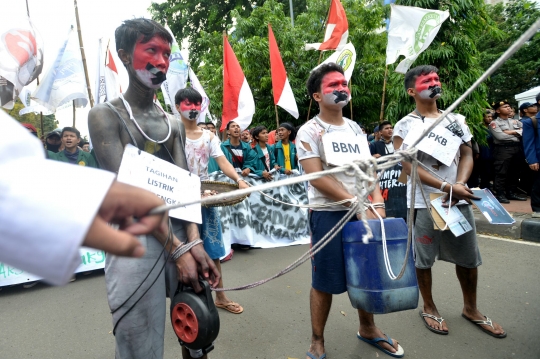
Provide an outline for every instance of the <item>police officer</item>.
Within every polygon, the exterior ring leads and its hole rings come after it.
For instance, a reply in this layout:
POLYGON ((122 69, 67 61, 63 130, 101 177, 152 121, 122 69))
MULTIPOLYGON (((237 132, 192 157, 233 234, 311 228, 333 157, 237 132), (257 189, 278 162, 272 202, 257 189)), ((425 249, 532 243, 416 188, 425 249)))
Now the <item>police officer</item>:
POLYGON ((517 187, 519 180, 519 170, 521 162, 524 160, 521 148, 522 122, 509 118, 512 111, 508 101, 497 101, 493 106, 496 118, 490 124, 489 130, 493 137, 494 143, 494 151, 493 151, 495 175, 493 188, 495 192, 496 197, 500 203, 509 203, 509 199, 516 200, 525 201, 526 197, 517 193, 517 187))

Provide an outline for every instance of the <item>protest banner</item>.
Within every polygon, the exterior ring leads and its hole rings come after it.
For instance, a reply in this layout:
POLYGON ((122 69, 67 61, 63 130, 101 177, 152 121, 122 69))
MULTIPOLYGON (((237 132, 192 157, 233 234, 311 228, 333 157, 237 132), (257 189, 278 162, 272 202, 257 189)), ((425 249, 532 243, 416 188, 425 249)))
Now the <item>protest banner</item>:
POLYGON ((402 171, 402 167, 401 163, 399 163, 388 169, 380 176, 379 181, 380 189, 385 203, 386 217, 402 218, 406 221, 407 211, 407 185, 398 180, 402 171))
MULTIPOLYGON (((15 268, 3 263, 0 263, 0 287, 9 285, 13 285, 41 280, 43 278, 15 268)), ((90 249, 92 248, 81 247, 79 251, 81 258, 81 263, 74 273, 79 273, 104 268, 105 264, 105 252, 100 250, 90 249)))
MULTIPOLYGON (((258 192, 252 194, 242 202, 233 206, 218 208, 220 214, 224 241, 227 252, 230 252, 230 245, 235 243, 263 248, 270 248, 309 243, 310 239, 308 228, 308 208, 299 208, 283 204, 266 197, 258 192)), ((268 195, 283 202, 298 204, 308 204, 308 199, 304 184, 299 183, 293 185, 274 188, 264 192, 268 195)), ((209 175, 211 181, 232 182, 229 178, 219 171, 209 175)), ((251 175, 245 178, 250 184, 255 185, 266 183, 263 179, 251 175)), ((273 182, 290 177, 282 174, 274 174, 273 182)))

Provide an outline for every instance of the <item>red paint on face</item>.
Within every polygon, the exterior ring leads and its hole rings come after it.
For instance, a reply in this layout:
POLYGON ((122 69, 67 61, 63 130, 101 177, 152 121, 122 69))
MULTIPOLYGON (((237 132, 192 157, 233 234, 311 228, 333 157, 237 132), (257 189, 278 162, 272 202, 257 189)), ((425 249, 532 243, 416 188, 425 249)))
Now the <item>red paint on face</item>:
POLYGON ((179 108, 180 106, 180 111, 189 111, 194 109, 200 111, 201 111, 201 103, 192 103, 188 100, 186 99, 181 102, 180 103, 179 108))
POLYGON ((438 74, 436 73, 429 73, 431 74, 422 75, 418 76, 415 82, 415 88, 417 92, 421 92, 430 88, 431 87, 436 86, 441 87, 441 85, 438 74))
POLYGON ((145 69, 148 63, 149 63, 161 71, 166 72, 169 66, 169 58, 171 51, 170 45, 168 41, 158 36, 155 36, 145 43, 141 43, 142 39, 137 41, 133 53, 133 68, 136 70, 140 70, 145 69))
POLYGON ((328 73, 324 76, 321 82, 321 86, 322 94, 328 94, 334 91, 342 92, 343 91, 350 95, 350 91, 348 87, 348 83, 344 75, 336 71, 328 73))

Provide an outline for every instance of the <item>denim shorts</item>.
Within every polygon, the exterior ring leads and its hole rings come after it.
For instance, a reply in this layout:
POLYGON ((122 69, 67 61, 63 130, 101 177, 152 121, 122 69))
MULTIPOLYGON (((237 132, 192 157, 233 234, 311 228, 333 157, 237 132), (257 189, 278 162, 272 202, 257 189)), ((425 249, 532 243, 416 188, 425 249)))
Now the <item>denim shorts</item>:
MULTIPOLYGON (((336 234, 336 235, 322 250, 312 257, 312 287, 320 291, 332 294, 340 294, 347 291, 344 256, 342 241, 342 230, 336 234)), ((346 215, 347 211, 310 211, 311 246, 313 246, 317 243, 346 215)), ((356 220, 355 216, 352 220, 356 220)))

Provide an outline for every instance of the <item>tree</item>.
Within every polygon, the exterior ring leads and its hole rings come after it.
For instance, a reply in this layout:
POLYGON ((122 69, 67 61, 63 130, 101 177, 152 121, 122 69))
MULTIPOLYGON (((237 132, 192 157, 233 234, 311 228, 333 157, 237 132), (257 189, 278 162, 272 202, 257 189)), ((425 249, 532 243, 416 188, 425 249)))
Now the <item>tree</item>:
MULTIPOLYGON (((540 11, 533 2, 526 0, 513 0, 506 3, 500 3, 493 6, 489 5, 487 9, 488 13, 496 23, 501 32, 498 36, 494 36, 489 32, 483 32, 477 41, 477 46, 480 51, 480 64, 485 70, 501 56, 512 43, 536 21, 540 15, 540 11)), ((517 103, 514 96, 529 89, 540 85, 540 58, 538 54, 540 47, 540 34, 536 33, 533 37, 492 75, 488 83, 488 99, 490 103, 502 100, 507 100, 515 107, 517 103)))
MULTIPOLYGON (((23 115, 19 115, 19 111, 25 107, 18 98, 14 105, 13 109, 9 110, 3 110, 16 120, 21 123, 29 123, 33 125, 38 131, 38 137, 42 137, 41 128, 41 124, 40 114, 30 113, 23 115)), ((44 132, 47 133, 57 128, 58 124, 54 114, 49 115, 43 115, 44 132)))
MULTIPOLYGON (((184 39, 190 43, 190 56, 193 63, 199 63, 200 57, 206 49, 198 44, 199 34, 201 30, 208 32, 216 32, 220 33, 233 24, 233 11, 238 15, 244 17, 249 16, 254 9, 264 5, 265 0, 254 1, 246 0, 216 1, 182 0, 168 0, 162 3, 152 3, 149 9, 152 15, 153 19, 163 24, 167 23, 180 45, 184 39)), ((294 0, 294 14, 297 15, 306 10, 306 0, 294 0)), ((288 15, 289 9, 289 0, 282 0, 286 5, 285 7, 288 15)))
MULTIPOLYGON (((487 11, 483 0, 455 1, 422 0, 418 1, 403 0, 398 4, 423 8, 449 11, 450 17, 442 25, 436 37, 428 49, 421 54, 412 66, 427 64, 438 67, 440 76, 443 83, 443 94, 438 103, 441 108, 446 108, 470 87, 482 74, 484 69, 479 60, 480 55, 475 38, 483 32, 496 36, 498 32, 487 11)), ((403 83, 404 76, 393 71, 397 64, 389 66, 388 100, 386 107, 385 117, 394 123, 414 109, 414 103, 404 90, 403 83)), ((483 84, 458 107, 457 112, 463 114, 474 133, 479 133, 484 109, 488 107, 487 96, 487 86, 483 84)))
MULTIPOLYGON (((321 42, 324 36, 325 24, 329 4, 328 0, 314 0, 309 2, 308 10, 297 16, 293 28, 282 3, 272 0, 267 0, 264 5, 253 10, 250 16, 244 17, 233 10, 232 15, 236 20, 236 26, 228 38, 242 67, 255 99, 256 111, 253 124, 264 124, 271 128, 275 127, 275 117, 269 59, 267 23, 272 25, 284 64, 288 72, 288 77, 299 108, 300 117, 297 121, 285 111, 278 108, 280 122, 288 121, 300 125, 306 121, 310 101, 305 86, 309 73, 318 64, 320 53, 316 51, 304 51, 304 44, 312 42, 321 42)), ((367 7, 368 1, 342 0, 349 22, 349 38, 357 49, 357 61, 352 80, 353 110, 354 118, 366 123, 378 120, 384 70, 384 57, 385 37, 374 30, 384 26, 385 10, 378 2, 367 7)), ((192 64, 211 100, 210 112, 219 118, 222 110, 222 55, 222 33, 201 31, 198 43, 199 48, 211 49, 201 55, 201 65, 192 64)), ((311 108, 310 117, 318 111, 314 103, 311 108)), ((331 52, 323 52, 321 61, 330 56, 331 52)), ((344 115, 349 116, 350 107, 344 110, 344 115)))

